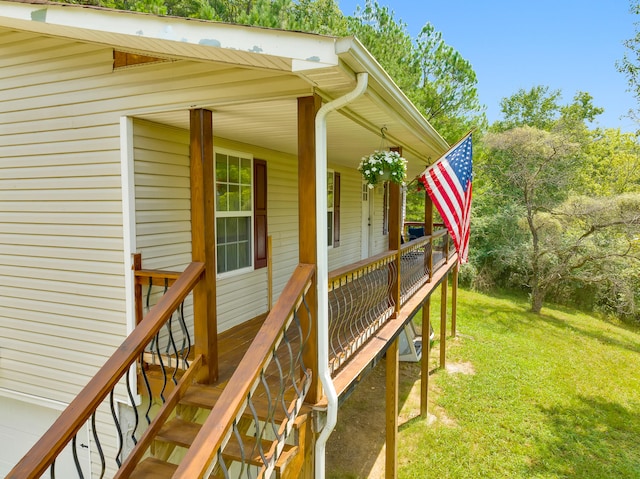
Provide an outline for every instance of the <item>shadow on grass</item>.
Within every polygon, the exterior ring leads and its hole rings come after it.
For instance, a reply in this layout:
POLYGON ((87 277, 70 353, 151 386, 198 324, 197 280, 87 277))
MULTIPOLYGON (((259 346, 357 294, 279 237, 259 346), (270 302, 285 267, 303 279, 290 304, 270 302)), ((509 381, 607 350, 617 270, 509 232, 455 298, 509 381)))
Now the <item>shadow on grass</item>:
MULTIPOLYGON (((535 314, 528 310, 528 304, 521 300, 509 303, 506 302, 500 306, 489 302, 476 306, 482 309, 484 317, 495 320, 495 325, 505 330, 512 330, 514 325, 530 327, 541 321, 566 333, 573 333, 599 342, 599 343, 627 350, 636 353, 640 353, 640 341, 631 339, 619 338, 621 331, 632 333, 634 338, 638 338, 638 330, 628 325, 620 324, 610 324, 613 331, 609 334, 603 330, 599 332, 580 327, 556 316, 549 312, 544 312, 540 314, 535 314), (613 337, 614 333, 618 337, 613 337)), ((575 310, 553 305, 553 309, 570 314, 575 314, 575 310)), ((496 296, 497 298, 509 301, 509 296, 496 296)), ((606 321, 602 319, 594 317, 592 321, 606 321)))
POLYGON ((630 410, 617 403, 605 401, 600 398, 578 396, 576 405, 571 407, 561 406, 541 409, 547 416, 550 428, 551 438, 539 438, 538 456, 533 460, 530 468, 532 477, 555 477, 589 479, 618 478, 640 478, 640 416, 638 412, 640 404, 632 405, 634 409, 630 410))
MULTIPOLYGON (((640 343, 631 341, 632 340, 625 341, 611 337, 605 333, 599 333, 592 331, 570 324, 563 320, 548 314, 535 315, 541 320, 558 328, 570 331, 597 341, 605 345, 613 346, 633 352, 640 353, 640 343)), ((617 325, 613 327, 619 328, 617 325)), ((621 328, 620 329, 625 330, 625 328, 621 328)))

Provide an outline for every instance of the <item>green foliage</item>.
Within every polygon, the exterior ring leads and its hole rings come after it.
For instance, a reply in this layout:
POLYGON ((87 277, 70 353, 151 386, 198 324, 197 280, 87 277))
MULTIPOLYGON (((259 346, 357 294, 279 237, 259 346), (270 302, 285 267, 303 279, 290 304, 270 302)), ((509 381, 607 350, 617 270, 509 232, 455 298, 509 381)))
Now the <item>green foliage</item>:
POLYGON ((580 186, 579 191, 583 194, 602 196, 606 196, 630 192, 640 191, 640 144, 636 135, 629 133, 623 133, 618 129, 609 129, 602 131, 598 131, 593 140, 587 146, 585 152, 587 160, 580 172, 579 181, 580 186))
POLYGON ((355 36, 365 46, 405 93, 412 89, 420 76, 415 63, 412 40, 408 32, 406 23, 396 19, 393 11, 374 0, 366 0, 364 8, 358 8, 355 14, 347 19, 348 33, 355 36))
POLYGON ((530 294, 532 310, 538 312, 547 297, 636 319, 640 290, 637 285, 638 250, 635 239, 640 232, 640 203, 636 195, 640 178, 637 138, 632 135, 623 135, 617 130, 589 130, 587 126, 603 110, 594 105, 589 93, 578 92, 569 104, 559 104, 560 92, 540 86, 527 91, 521 90, 502 102, 504 118, 493 125, 484 142, 487 151, 479 156, 475 166, 482 180, 477 182, 474 208, 472 258, 478 270, 474 286, 485 288, 506 286, 520 290, 524 286, 530 294))
POLYGON ((449 143, 454 143, 472 128, 484 128, 486 123, 484 108, 479 101, 477 90, 477 77, 470 63, 461 56, 455 49, 444 42, 442 35, 428 22, 414 41, 408 33, 406 24, 400 20, 396 19, 393 11, 373 0, 367 0, 363 9, 358 8, 354 16, 348 18, 348 33, 356 36, 378 61, 421 112, 449 143))
POLYGON ((410 97, 436 129, 451 142, 455 142, 473 127, 482 127, 484 123, 484 108, 479 101, 477 89, 477 77, 470 62, 462 57, 458 51, 445 43, 440 32, 436 31, 432 24, 426 23, 416 41, 415 50, 416 62, 419 68, 420 80, 408 93, 410 97))
POLYGON ((500 104, 502 113, 504 119, 492 125, 492 130, 497 131, 505 131, 516 127, 527 126, 544 130, 550 130, 555 121, 560 109, 558 102, 562 93, 558 90, 550 91, 549 87, 543 86, 535 86, 528 91, 521 89, 511 96, 503 99, 500 104))

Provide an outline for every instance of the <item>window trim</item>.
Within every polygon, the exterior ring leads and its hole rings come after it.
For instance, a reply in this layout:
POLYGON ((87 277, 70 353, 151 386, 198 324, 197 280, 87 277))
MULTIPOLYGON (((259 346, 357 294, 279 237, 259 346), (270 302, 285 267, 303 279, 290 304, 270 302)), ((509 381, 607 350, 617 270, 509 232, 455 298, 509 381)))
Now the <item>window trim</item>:
POLYGON ((214 157, 214 183, 216 190, 216 197, 217 195, 217 180, 215 176, 217 169, 217 155, 219 154, 247 159, 251 160, 251 210, 249 214, 245 214, 241 211, 218 211, 217 206, 217 197, 214 205, 214 219, 216 227, 215 242, 216 274, 216 278, 223 279, 247 273, 255 270, 255 256, 254 252, 255 248, 254 205, 255 184, 254 173, 254 158, 251 153, 238 151, 225 148, 215 148, 213 153, 214 157), (249 243, 252 249, 250 253, 250 265, 240 268, 222 272, 218 272, 219 259, 218 254, 218 243, 217 238, 218 234, 217 221, 218 218, 231 218, 233 217, 245 217, 249 218, 249 225, 251 229, 249 243))
MULTIPOLYGON (((332 187, 333 185, 332 193, 333 201, 330 206, 327 200, 327 215, 330 211, 332 215, 331 233, 332 235, 331 242, 327 236, 327 247, 331 249, 340 246, 340 217, 341 183, 341 174, 333 169, 327 169, 327 175, 332 175, 332 187)), ((329 195, 329 186, 327 182, 326 190, 329 195)), ((327 231, 327 235, 329 235, 329 231, 327 231)), ((327 222, 329 223, 328 217, 327 222)))

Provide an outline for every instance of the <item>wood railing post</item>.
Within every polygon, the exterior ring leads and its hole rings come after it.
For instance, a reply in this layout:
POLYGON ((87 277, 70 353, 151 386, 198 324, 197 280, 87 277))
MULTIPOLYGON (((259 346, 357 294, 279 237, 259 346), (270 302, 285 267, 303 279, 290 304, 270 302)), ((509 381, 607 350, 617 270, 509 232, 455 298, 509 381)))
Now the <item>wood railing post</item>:
MULTIPOLYGON (((392 299, 395 304, 395 317, 399 313, 401 306, 401 254, 400 250, 401 246, 401 236, 403 228, 402 219, 402 207, 401 186, 394 182, 389 182, 388 186, 389 190, 389 249, 397 251, 396 264, 396 269, 397 273, 391 288, 392 299)), ((393 147, 389 150, 395 151, 402 155, 402 147, 393 147)))
POLYGON ((398 409, 399 367, 399 358, 398 337, 391 342, 386 352, 386 424, 385 479, 395 479, 397 476, 397 441, 398 419, 398 409))
POLYGON ((448 278, 448 273, 446 273, 443 278, 441 284, 441 296, 440 319, 440 368, 446 368, 446 321, 447 317, 446 313, 447 309, 447 300, 448 278))
POLYGON ((459 263, 456 263, 453 269, 452 276, 452 288, 451 301, 452 305, 451 322, 451 336, 455 338, 457 333, 457 328, 456 324, 457 318, 457 303, 458 281, 459 263))
MULTIPOLYGON (((316 221, 316 187, 318 179, 316 177, 316 158, 315 117, 322 104, 321 98, 317 95, 298 98, 298 197, 299 229, 299 261, 303 263, 317 265, 317 247, 327 247, 326 243, 321 245, 316 245, 317 226, 316 221)), ((312 380, 309 393, 307 397, 309 402, 314 403, 318 402, 322 396, 322 388, 318 376, 318 342, 317 319, 317 275, 314 275, 311 287, 307 295, 307 303, 312 317, 307 316, 306 311, 301 312, 301 325, 305 334, 309 337, 303 356, 305 365, 312 370, 312 380)))
MULTIPOLYGON (((139 282, 135 281, 134 286, 135 308, 135 325, 137 326, 142 321, 143 317, 143 313, 142 286, 139 282)), ((138 271, 142 269, 142 259, 140 253, 133 254, 132 268, 134 271, 138 271)))
POLYGON ((444 258, 444 263, 448 265, 449 259, 449 241, 450 243, 449 233, 447 232, 444 236, 443 252, 444 258))
POLYGON ((215 210, 214 206, 215 196, 214 182, 212 112, 204 109, 195 109, 190 111, 190 167, 192 260, 205 263, 205 275, 193 291, 195 355, 201 354, 205 360, 205 377, 198 378, 209 383, 216 382, 218 374, 217 327, 216 304, 215 224, 215 210))
POLYGON ((431 298, 429 295, 422 306, 422 346, 421 369, 421 402, 420 404, 421 416, 426 419, 428 414, 428 400, 429 378, 429 361, 431 346, 431 341, 430 337, 431 331, 430 310, 431 302, 431 298))
MULTIPOLYGON (((433 232, 433 204, 431 199, 425 189, 425 200, 424 223, 424 232, 426 236, 432 236, 433 232)), ((428 269, 429 275, 429 281, 431 281, 433 276, 433 238, 431 238, 430 243, 430 247, 425 257, 426 265, 428 269)))

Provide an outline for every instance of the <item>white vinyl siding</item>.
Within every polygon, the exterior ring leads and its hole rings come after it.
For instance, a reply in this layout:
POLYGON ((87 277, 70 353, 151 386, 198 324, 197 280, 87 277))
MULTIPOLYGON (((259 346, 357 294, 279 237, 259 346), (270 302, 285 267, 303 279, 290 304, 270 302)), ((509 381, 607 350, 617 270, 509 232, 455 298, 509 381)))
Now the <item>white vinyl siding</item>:
MULTIPOLYGON (((111 74, 112 50, 62 40, 1 31, 0 42, 3 53, 0 63, 0 237, 0 348, 0 390, 34 398, 46 398, 61 403, 69 403, 116 349, 126 334, 119 118, 105 94, 94 88, 97 78, 107 79, 111 74), (84 103, 94 94, 94 100, 84 103)), ((104 426, 102 411, 98 416, 98 428, 102 430, 105 450, 112 453, 117 442, 113 428, 104 426)))
POLYGON ((64 402, 70 401, 120 343, 125 331, 124 315, 122 214, 118 122, 86 122, 77 111, 62 119, 45 113, 40 101, 64 103, 54 90, 67 83, 88 84, 86 77, 109 72, 110 50, 30 35, 4 32, 0 37, 0 45, 12 43, 11 53, 3 54, 0 71, 0 87, 3 100, 0 109, 0 305, 0 320, 2 360, 0 364, 0 387, 64 402))
MULTIPOLYGON (((28 403, 20 400, 0 397, 0 444, 2 444, 2 454, 0 458, 0 477, 5 477, 17 462, 57 418, 60 412, 56 409, 28 403)), ((77 477, 77 471, 70 450, 66 450, 56 463, 56 477, 77 477)), ((85 476, 89 478, 89 451, 85 448, 80 448, 78 457, 85 476)), ((79 443, 88 444, 89 431, 87 426, 80 428, 77 438, 79 443)), ((49 477, 48 473, 42 477, 49 477)))
POLYGON ((142 256, 143 269, 159 269, 177 271, 183 271, 191 261, 191 253, 189 137, 189 131, 137 120, 134 123, 134 146, 136 249, 142 256))

